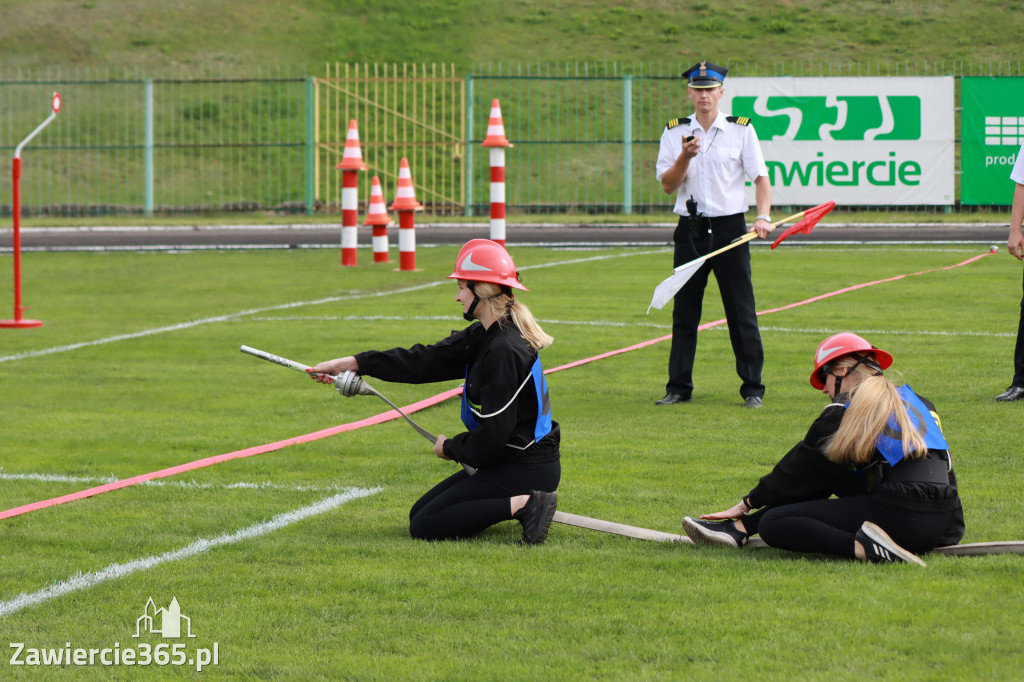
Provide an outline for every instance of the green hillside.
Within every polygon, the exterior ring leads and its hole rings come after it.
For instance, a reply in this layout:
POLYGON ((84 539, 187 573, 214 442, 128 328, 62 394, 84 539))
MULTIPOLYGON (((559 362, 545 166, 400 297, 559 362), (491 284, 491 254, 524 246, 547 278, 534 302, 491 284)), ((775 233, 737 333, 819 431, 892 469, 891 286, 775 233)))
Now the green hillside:
POLYGON ((1016 70, 1024 56, 1024 14, 1001 0, 911 2, 907 0, 784 0, 779 2, 627 0, 504 0, 373 0, 252 0, 240 3, 222 0, 5 0, 0 3, 0 40, 3 69, 31 67, 139 67, 152 74, 182 70, 194 73, 243 73, 254 67, 285 67, 319 74, 327 62, 450 62, 462 71, 479 62, 611 61, 633 63, 689 63, 701 55, 719 62, 804 63, 1011 63, 1016 70))

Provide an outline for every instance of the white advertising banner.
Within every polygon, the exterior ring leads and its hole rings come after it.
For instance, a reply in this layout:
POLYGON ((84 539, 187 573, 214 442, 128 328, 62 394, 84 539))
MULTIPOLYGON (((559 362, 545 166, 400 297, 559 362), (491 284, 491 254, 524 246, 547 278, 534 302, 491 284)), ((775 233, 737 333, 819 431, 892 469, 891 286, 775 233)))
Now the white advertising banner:
MULTIPOLYGON (((748 78, 727 78, 719 110, 727 114, 749 117, 761 141, 773 189, 773 205, 816 205, 832 199, 840 205, 948 205, 954 203, 954 81, 952 77, 813 77, 748 78)), ((748 186, 748 200, 753 204, 753 188, 748 186)))

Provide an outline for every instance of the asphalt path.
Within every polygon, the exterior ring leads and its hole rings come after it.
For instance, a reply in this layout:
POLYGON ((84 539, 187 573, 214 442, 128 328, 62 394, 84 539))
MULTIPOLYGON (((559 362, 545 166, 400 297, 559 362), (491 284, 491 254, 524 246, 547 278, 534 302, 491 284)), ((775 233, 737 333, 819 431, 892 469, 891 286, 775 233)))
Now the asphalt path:
MULTIPOLYGON (((209 226, 198 224, 168 227, 141 226, 131 227, 21 227, 20 232, 21 251, 100 250, 163 250, 265 248, 340 248, 340 226, 318 224, 209 226)), ((851 223, 818 224, 811 235, 795 235, 788 244, 876 244, 895 243, 928 244, 981 244, 1005 247, 1009 223, 965 223, 871 224, 851 223)), ((559 247, 642 246, 671 245, 674 223, 614 224, 603 223, 547 224, 509 222, 506 228, 506 243, 559 247)), ((417 245, 456 245, 476 237, 489 237, 489 222, 471 223, 428 223, 417 226, 415 234, 417 245)), ((13 228, 0 229, 0 254, 13 251, 13 228)), ((359 226, 358 245, 369 248, 372 228, 359 226)), ((392 249, 398 246, 396 226, 389 229, 392 249)))

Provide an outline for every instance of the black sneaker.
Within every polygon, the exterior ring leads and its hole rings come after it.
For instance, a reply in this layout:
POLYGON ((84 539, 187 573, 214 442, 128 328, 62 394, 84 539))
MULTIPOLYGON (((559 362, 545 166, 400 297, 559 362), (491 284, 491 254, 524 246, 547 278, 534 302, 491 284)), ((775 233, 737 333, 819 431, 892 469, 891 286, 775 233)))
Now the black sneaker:
POLYGON ((865 521, 857 532, 855 538, 864 548, 866 559, 873 563, 910 563, 922 566, 927 564, 914 554, 896 544, 884 530, 872 522, 865 521))
POLYGON ((536 545, 543 543, 546 539, 554 515, 557 507, 557 492, 531 491, 530 497, 525 506, 516 513, 513 518, 519 520, 523 528, 523 534, 519 544, 536 545))
POLYGON ((736 528, 733 520, 710 521, 685 517, 682 522, 687 536, 696 543, 726 546, 733 548, 739 548, 746 544, 748 539, 748 534, 736 528))

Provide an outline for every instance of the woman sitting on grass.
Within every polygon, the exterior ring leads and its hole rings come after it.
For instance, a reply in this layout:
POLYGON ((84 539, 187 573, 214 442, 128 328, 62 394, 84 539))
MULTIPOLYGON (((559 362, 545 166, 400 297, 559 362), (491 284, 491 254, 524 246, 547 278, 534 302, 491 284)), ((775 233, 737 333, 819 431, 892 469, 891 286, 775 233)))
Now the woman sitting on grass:
MULTIPOLYGON (((537 352, 554 341, 537 323, 528 308, 513 297, 513 289, 528 291, 520 282, 515 265, 503 246, 490 240, 474 238, 460 250, 451 278, 459 282, 455 300, 463 306, 463 316, 473 324, 432 345, 367 352, 320 363, 309 371, 333 376, 348 370, 389 381, 415 384, 465 378, 461 415, 467 431, 450 438, 440 434, 432 451, 439 457, 478 469, 473 476, 464 469, 436 485, 415 503, 410 512, 410 534, 417 539, 436 540, 472 537, 495 523, 515 519, 523 525, 522 544, 541 544, 546 538, 557 504, 556 489, 560 479, 560 427, 551 417, 548 389, 537 352)), ((330 379, 314 373, 314 378, 325 383, 330 379)))
POLYGON ((804 553, 821 553, 875 562, 906 562, 925 565, 915 554, 958 543, 964 533, 964 520, 952 464, 933 403, 914 394, 909 386, 895 387, 882 372, 892 364, 892 356, 851 332, 828 337, 818 348, 810 383, 832 400, 811 426, 806 436, 736 505, 726 510, 682 520, 688 536, 696 542, 742 547, 752 535, 759 534, 768 546, 804 553))

